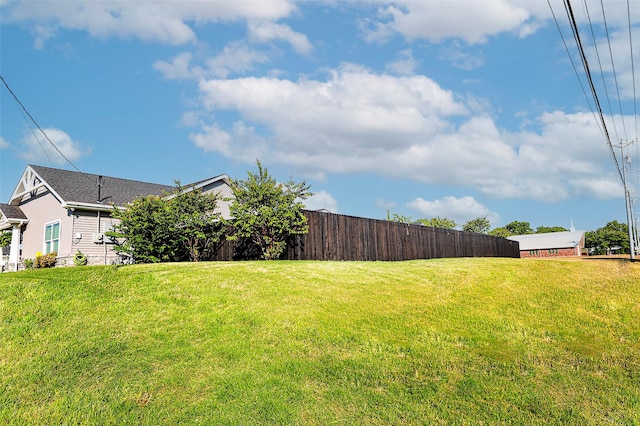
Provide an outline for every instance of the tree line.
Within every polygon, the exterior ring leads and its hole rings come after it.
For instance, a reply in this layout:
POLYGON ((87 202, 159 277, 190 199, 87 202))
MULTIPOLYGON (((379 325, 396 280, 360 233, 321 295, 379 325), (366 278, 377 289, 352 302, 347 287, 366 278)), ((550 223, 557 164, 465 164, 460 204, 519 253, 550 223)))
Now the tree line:
MULTIPOLYGON (((624 253, 630 253, 630 248, 627 224, 614 220, 609 222, 604 226, 593 231, 585 231, 585 246, 591 254, 608 254, 612 249, 624 253)), ((505 238, 510 236, 569 231, 565 228, 560 226, 539 226, 534 230, 528 221, 513 221, 501 227, 491 228, 490 222, 486 216, 482 216, 466 221, 459 228, 463 231, 486 234, 492 236, 505 238)), ((459 226, 454 220, 438 216, 430 218, 423 218, 415 220, 410 217, 387 212, 387 220, 405 223, 410 223, 448 229, 453 229, 459 226)))

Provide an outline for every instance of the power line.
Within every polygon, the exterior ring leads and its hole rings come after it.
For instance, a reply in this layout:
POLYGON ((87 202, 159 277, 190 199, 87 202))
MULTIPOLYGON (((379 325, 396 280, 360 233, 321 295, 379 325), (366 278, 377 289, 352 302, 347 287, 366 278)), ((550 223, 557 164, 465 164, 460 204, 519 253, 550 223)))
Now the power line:
POLYGON ((627 140, 627 134, 624 116, 622 108, 621 99, 615 64, 612 51, 609 33, 606 17, 603 0, 600 1, 601 7, 604 27, 608 45, 610 56, 615 85, 617 93, 619 109, 625 137, 627 140))
POLYGON ((611 155, 621 180, 624 180, 617 157, 614 151, 610 136, 607 127, 598 96, 592 77, 588 62, 580 37, 577 24, 570 0, 565 0, 564 2, 565 8, 579 53, 583 64, 584 71, 592 93, 604 131, 607 144, 609 147, 611 155))
POLYGON ((550 0, 547 0, 547 2, 555 22, 560 35, 562 41, 579 83, 585 97, 585 99, 594 117, 595 121, 604 137, 605 135, 604 131, 601 127, 597 119, 595 112, 588 95, 584 86, 581 78, 566 41, 563 33, 556 16, 552 6, 551 5, 550 0))
POLYGON ((601 60, 599 52, 598 46, 593 27, 589 11, 587 0, 583 0, 584 7, 589 24, 590 31, 599 67, 606 98, 609 109, 609 113, 611 114, 613 128, 616 136, 616 140, 619 140, 617 128, 615 121, 607 86, 605 79, 601 60))
MULTIPOLYGON (((81 171, 75 164, 68 159, 56 145, 48 136, 22 103, 17 96, 10 87, 2 75, 0 75, 0 79, 3 83, 14 99, 20 107, 22 111, 26 114, 59 155, 78 172, 86 178, 93 182, 95 180, 89 176, 81 171)), ((35 139, 39 141, 37 137, 35 139)))
POLYGON ((634 69, 633 50, 630 12, 629 0, 627 0, 628 27, 629 31, 629 39, 630 49, 631 65, 632 73, 633 89, 634 109, 635 131, 635 138, 637 141, 638 133, 637 107, 635 102, 636 96, 635 73, 634 69))

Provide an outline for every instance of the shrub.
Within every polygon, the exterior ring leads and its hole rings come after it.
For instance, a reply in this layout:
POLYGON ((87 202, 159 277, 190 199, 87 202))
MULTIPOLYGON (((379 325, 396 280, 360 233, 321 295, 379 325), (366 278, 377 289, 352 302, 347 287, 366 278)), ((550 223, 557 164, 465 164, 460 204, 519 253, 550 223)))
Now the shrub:
POLYGON ((291 178, 288 182, 280 183, 257 161, 258 173, 248 172, 247 180, 231 180, 231 189, 234 196, 234 200, 230 207, 235 234, 226 238, 230 240, 237 240, 241 237, 250 239, 259 249, 263 259, 271 260, 280 258, 286 249, 287 243, 291 236, 309 233, 306 216, 302 212, 304 205, 301 201, 312 195, 306 182, 294 182, 291 178))
POLYGON ((43 255, 37 256, 35 260, 35 267, 38 268, 44 268, 53 267, 56 265, 57 259, 57 252, 53 252, 43 255))
POLYGON ((73 261, 75 266, 83 266, 87 265, 88 261, 87 257, 81 252, 78 250, 74 257, 73 261))
POLYGON ((34 260, 32 259, 26 258, 28 259, 24 259, 23 263, 26 270, 27 269, 33 269, 34 267, 34 260))

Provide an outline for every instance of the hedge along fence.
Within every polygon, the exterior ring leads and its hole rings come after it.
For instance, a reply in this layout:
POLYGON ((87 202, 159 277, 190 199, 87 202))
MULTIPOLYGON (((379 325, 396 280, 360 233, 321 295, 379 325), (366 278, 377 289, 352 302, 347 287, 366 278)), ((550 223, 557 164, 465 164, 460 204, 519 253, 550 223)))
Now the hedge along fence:
MULTIPOLYGON (((290 260, 329 260, 352 261, 395 261, 417 259, 466 257, 520 257, 518 242, 488 235, 417 225, 314 211, 303 211, 308 220, 309 234, 295 236, 288 246, 283 258, 290 260)), ((255 258, 257 255, 245 241, 225 241, 217 252, 216 260, 225 260, 255 258)))

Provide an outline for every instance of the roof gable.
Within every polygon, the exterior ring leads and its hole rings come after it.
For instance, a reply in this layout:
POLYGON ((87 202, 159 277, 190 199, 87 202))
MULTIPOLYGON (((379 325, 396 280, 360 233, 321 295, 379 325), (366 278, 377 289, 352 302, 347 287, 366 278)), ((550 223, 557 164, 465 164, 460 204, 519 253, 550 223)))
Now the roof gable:
POLYGON ((61 203, 76 203, 98 205, 111 205, 122 206, 133 201, 137 197, 148 195, 161 195, 172 190, 172 186, 105 176, 33 165, 28 165, 10 200, 10 204, 15 205, 19 204, 27 194, 44 186, 52 192, 61 203))

